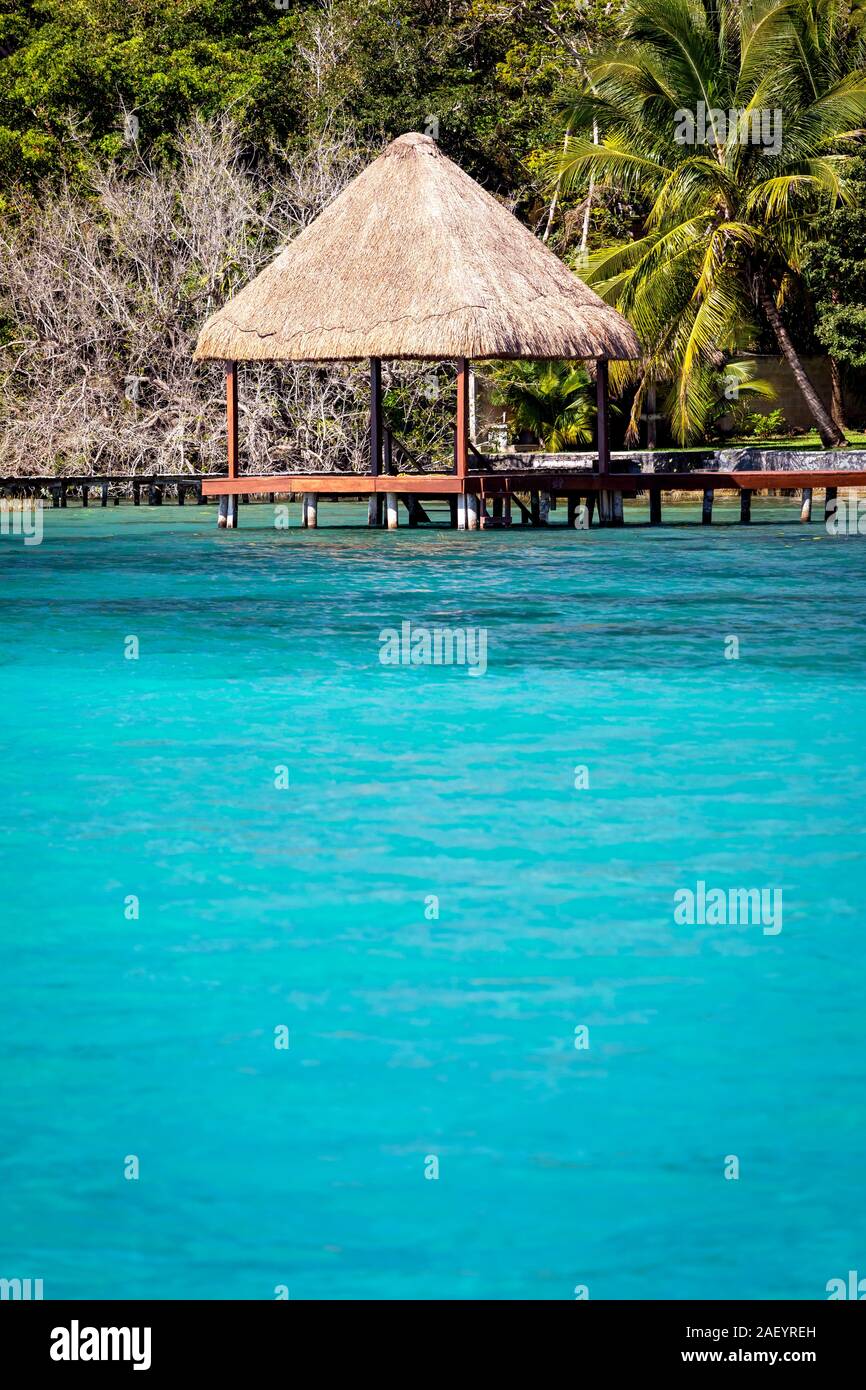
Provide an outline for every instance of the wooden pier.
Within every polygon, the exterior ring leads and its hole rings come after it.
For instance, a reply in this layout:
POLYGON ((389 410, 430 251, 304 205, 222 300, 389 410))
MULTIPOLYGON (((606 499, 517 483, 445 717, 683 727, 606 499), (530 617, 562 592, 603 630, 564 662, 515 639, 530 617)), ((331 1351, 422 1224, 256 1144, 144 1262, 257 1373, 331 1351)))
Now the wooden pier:
MULTIPOLYGON (((431 521, 422 504, 444 500, 451 504, 451 524, 459 529, 483 529, 509 525, 516 516, 522 524, 546 526, 558 499, 566 501, 567 526, 620 526, 625 524, 624 499, 648 496, 651 525, 662 524, 662 494, 673 491, 694 493, 702 497, 702 524, 711 524, 714 496, 720 489, 739 492, 741 524, 751 521, 751 499, 754 493, 783 491, 802 494, 801 520, 811 521, 813 490, 824 488, 829 505, 840 487, 866 487, 866 457, 863 470, 737 471, 636 473, 503 470, 458 474, 331 474, 249 475, 205 478, 202 485, 203 496, 244 499, 251 495, 300 495, 303 499, 301 525, 316 526, 318 497, 381 499, 385 507, 368 507, 368 524, 395 528, 403 516, 410 527, 431 521)), ((237 506, 229 500, 220 518, 221 524, 237 525, 237 506)))
POLYGON ((97 496, 102 508, 130 497, 134 505, 161 505, 169 498, 182 507, 189 498, 197 505, 217 504, 219 525, 233 529, 238 525, 238 504, 258 499, 273 503, 279 498, 300 502, 300 526, 317 527, 319 500, 368 500, 367 525, 390 529, 441 524, 441 516, 431 516, 424 504, 445 506, 450 526, 461 530, 492 529, 518 524, 539 527, 555 524, 577 527, 626 525, 628 514, 622 502, 642 497, 649 501, 649 525, 663 523, 663 494, 670 492, 700 494, 702 506, 699 524, 713 524, 713 504, 720 489, 739 493, 739 522, 750 523, 752 495, 763 492, 800 494, 802 522, 813 520, 813 492, 824 490, 825 506, 814 515, 824 518, 840 487, 866 487, 866 451, 863 469, 741 470, 638 472, 501 468, 464 473, 284 474, 225 476, 187 475, 92 475, 59 479, 42 476, 0 477, 0 496, 41 497, 62 508, 77 495, 85 508, 97 496), (558 500, 566 503, 562 520, 556 515, 558 500))
POLYGON ((0 496, 16 496, 40 498, 50 498, 54 507, 66 508, 69 497, 80 496, 82 507, 89 507, 91 496, 98 497, 101 507, 108 507, 111 497, 117 505, 121 497, 130 496, 134 506, 140 506, 143 497, 147 505, 161 505, 165 497, 173 494, 177 504, 183 506, 190 494, 198 505, 204 505, 207 500, 203 493, 204 475, 138 474, 105 474, 101 475, 69 475, 61 477, 40 475, 31 475, 0 477, 0 496))

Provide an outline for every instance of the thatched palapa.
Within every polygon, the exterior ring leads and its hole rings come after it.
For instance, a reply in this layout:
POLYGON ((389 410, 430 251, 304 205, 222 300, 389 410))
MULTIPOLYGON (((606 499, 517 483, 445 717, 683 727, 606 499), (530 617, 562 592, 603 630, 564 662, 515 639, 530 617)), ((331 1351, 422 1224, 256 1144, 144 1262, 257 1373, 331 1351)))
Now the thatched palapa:
POLYGON ((197 359, 301 361, 492 358, 632 359, 639 355, 638 339, 625 317, 607 305, 495 199, 446 156, 429 136, 408 133, 395 140, 261 273, 204 324, 194 353, 197 359))

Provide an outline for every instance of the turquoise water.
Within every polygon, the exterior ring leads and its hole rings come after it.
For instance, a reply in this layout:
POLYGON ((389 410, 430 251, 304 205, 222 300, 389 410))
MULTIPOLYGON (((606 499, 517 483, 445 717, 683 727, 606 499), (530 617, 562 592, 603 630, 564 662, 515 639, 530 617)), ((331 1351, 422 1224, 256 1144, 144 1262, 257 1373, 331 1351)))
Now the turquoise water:
MULTIPOLYGON (((795 501, 755 503, 753 527, 549 531, 372 533, 348 525, 275 532, 270 507, 244 507, 238 533, 217 532, 213 508, 46 512, 42 546, 1 537, 3 725, 0 1276, 43 1278, 46 1297, 266 1298, 284 1284, 293 1298, 572 1298, 579 1284, 594 1298, 824 1298, 826 1281, 866 1267, 863 1083, 865 542, 798 525, 795 501), (487 628, 488 671, 381 665, 379 631, 403 623, 487 628), (672 894, 701 880, 712 886, 781 888, 784 928, 675 924, 672 894), (127 637, 139 638, 139 660, 124 659, 127 637), (739 637, 739 660, 724 658, 728 636, 739 637), (139 1179, 124 1178, 128 1155, 139 1159, 139 1179), (575 789, 575 766, 588 768, 589 787, 575 789)), ((323 521, 359 520, 361 508, 321 506, 323 521)))

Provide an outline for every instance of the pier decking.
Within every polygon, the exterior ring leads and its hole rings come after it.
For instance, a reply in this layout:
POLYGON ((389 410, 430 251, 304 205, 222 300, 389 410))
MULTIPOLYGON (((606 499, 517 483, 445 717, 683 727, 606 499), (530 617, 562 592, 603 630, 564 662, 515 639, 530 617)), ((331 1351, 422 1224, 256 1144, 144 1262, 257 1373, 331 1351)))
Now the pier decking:
POLYGON ((559 498, 566 502, 566 525, 625 525, 624 499, 648 498, 651 524, 661 524, 664 493, 693 493, 702 497, 701 523, 711 524, 715 493, 727 490, 740 494, 740 522, 750 522, 752 495, 763 492, 801 493, 801 520, 811 521, 814 491, 825 491, 825 512, 841 488, 866 488, 866 450, 860 459, 848 452, 845 466, 821 466, 810 456, 811 467, 670 469, 602 472, 579 468, 516 467, 498 467, 465 473, 418 473, 406 474, 305 473, 222 476, 194 475, 89 475, 60 478, 37 475, 0 478, 0 496, 50 497, 54 507, 67 507, 67 498, 78 495, 86 508, 92 495, 98 495, 102 506, 130 497, 134 504, 160 505, 170 496, 181 506, 191 497, 196 505, 218 502, 220 525, 234 527, 238 521, 237 502, 282 498, 301 502, 300 525, 317 526, 317 500, 368 499, 369 525, 395 528, 403 518, 410 527, 432 523, 423 503, 447 503, 451 525, 463 530, 511 525, 512 515, 524 525, 546 526, 559 498), (849 466, 852 459, 863 466, 849 466))

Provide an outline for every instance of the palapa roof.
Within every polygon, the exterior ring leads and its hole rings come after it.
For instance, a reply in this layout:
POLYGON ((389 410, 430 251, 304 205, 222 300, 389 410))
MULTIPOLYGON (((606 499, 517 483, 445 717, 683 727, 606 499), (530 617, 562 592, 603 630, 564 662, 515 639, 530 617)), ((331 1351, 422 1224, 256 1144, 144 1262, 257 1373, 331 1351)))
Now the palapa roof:
POLYGON ((431 137, 411 132, 396 139, 261 273, 205 322, 195 350, 196 359, 323 361, 366 359, 533 358, 636 358, 640 345, 626 318, 605 303, 493 197, 446 156, 431 137))

